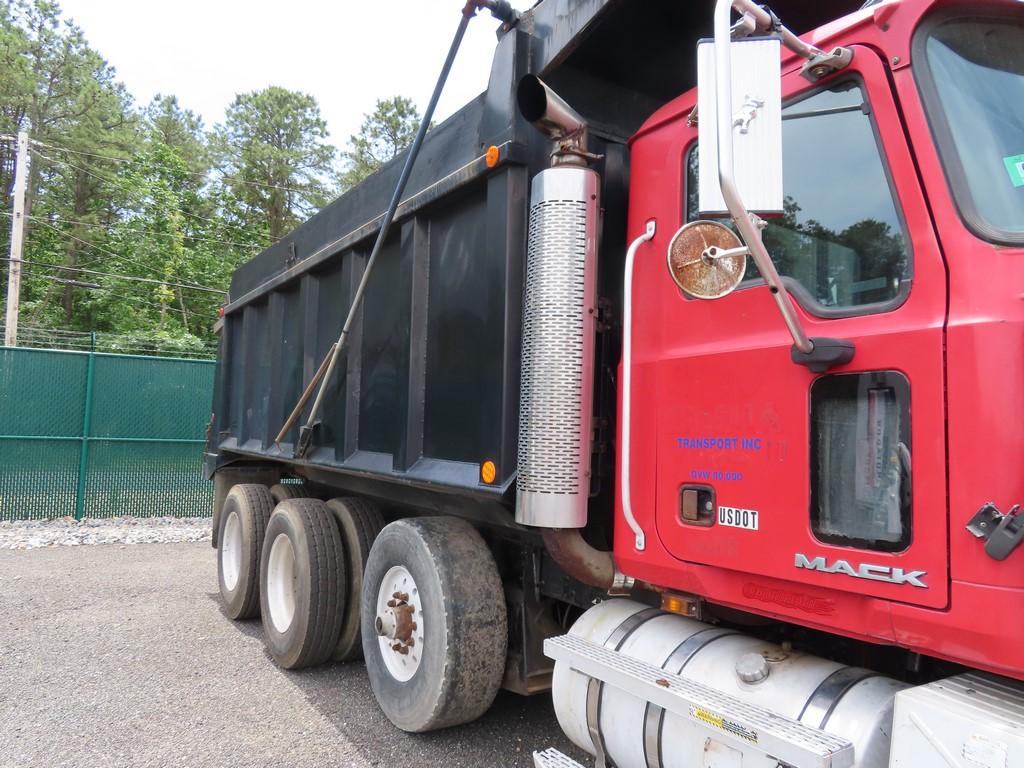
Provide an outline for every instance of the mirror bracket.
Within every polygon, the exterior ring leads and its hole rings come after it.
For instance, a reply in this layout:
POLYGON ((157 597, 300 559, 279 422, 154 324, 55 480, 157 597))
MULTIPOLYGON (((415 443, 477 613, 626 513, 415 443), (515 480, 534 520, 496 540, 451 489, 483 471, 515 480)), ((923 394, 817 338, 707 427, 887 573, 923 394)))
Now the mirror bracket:
POLYGON ((803 352, 794 344, 791 348, 791 358, 794 363, 805 366, 813 373, 823 373, 834 367, 848 363, 853 359, 855 352, 855 346, 852 341, 844 339, 813 337, 809 339, 811 343, 811 351, 803 352))
POLYGON ((837 47, 830 53, 820 52, 810 57, 803 65, 800 72, 801 76, 813 83, 837 71, 844 69, 853 61, 853 51, 849 48, 837 47))

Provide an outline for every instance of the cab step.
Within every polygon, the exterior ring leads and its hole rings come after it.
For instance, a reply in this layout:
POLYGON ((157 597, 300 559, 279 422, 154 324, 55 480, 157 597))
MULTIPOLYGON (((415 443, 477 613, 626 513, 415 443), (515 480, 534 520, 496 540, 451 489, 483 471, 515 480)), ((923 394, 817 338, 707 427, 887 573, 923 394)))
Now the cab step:
POLYGON ((542 752, 536 751, 533 754, 535 768, 586 768, 576 761, 553 748, 548 748, 542 752))
MULTIPOLYGON (((572 635, 565 635, 545 640, 544 651, 548 657, 567 664, 574 670, 650 702, 668 711, 698 723, 719 741, 742 751, 760 753, 797 768, 848 768, 854 764, 854 747, 849 741, 762 708, 640 660, 572 635)), ((543 765, 562 766, 562 762, 543 765)), ((563 765, 576 765, 571 761, 563 765)))

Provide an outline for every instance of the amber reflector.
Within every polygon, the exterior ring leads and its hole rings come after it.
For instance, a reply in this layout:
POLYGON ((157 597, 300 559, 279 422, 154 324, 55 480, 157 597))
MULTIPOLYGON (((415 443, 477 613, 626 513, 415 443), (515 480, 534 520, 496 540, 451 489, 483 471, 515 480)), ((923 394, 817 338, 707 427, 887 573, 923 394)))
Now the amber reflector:
POLYGON ((667 612, 685 616, 694 616, 696 606, 692 599, 678 595, 667 593, 662 595, 662 610, 667 612))

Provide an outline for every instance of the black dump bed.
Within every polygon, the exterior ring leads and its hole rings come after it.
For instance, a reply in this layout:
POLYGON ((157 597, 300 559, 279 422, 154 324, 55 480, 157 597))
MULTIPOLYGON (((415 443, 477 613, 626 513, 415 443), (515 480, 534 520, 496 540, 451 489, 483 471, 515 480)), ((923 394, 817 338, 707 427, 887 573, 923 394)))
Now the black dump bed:
MULTIPOLYGON (((609 487, 614 426, 614 367, 617 363, 628 173, 627 139, 650 113, 695 84, 696 39, 710 34, 713 3, 671 0, 543 0, 498 40, 487 91, 429 133, 388 239, 369 282, 363 308, 338 374, 330 382, 312 446, 304 461, 292 457, 297 425, 279 446, 273 440, 341 328, 405 157, 399 157, 236 271, 223 323, 206 465, 209 475, 225 464, 253 458, 281 462, 290 472, 343 489, 440 510, 454 503, 498 510, 515 478, 519 384, 521 307, 530 178, 548 164, 549 141, 517 114, 514 89, 524 75, 535 72, 591 123, 591 151, 601 153, 603 224, 598 288, 608 326, 598 343, 595 409, 606 458, 596 464, 596 484, 609 487), (480 466, 493 460, 498 474, 492 485, 480 482, 480 466), (500 148, 499 165, 489 169, 482 155, 492 145, 500 148)), ((856 7, 860 2, 812 4, 781 0, 772 6, 793 30, 806 30, 856 7)), ((495 24, 484 14, 475 24, 495 24)))

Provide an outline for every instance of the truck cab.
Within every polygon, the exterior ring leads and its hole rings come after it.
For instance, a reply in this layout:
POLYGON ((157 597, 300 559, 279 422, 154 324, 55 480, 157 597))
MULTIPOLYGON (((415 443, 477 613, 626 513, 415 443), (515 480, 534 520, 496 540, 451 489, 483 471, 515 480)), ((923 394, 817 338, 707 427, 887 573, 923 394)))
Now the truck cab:
POLYGON ((841 46, 853 52, 849 65, 814 82, 802 75, 803 60, 790 53, 782 58, 784 212, 767 220, 762 236, 808 336, 847 339, 856 350, 851 361, 822 372, 793 362, 789 338, 765 282, 751 262, 735 291, 712 302, 691 297, 674 280, 669 246, 677 229, 698 217, 698 96, 693 90, 659 109, 631 139, 630 234, 656 220, 658 233, 637 254, 634 279, 632 432, 630 442, 632 506, 648 545, 640 552, 627 525, 617 526, 615 555, 625 573, 724 605, 866 640, 886 643, 1023 678, 1024 662, 1001 638, 1024 635, 1024 571, 992 556, 966 526, 988 502, 1006 511, 1024 496, 1024 480, 1013 467, 1024 446, 1011 414, 1020 412, 1024 359, 1012 352, 1024 343, 1024 315, 1019 286, 1024 285, 1024 180, 1020 177, 1022 115, 1019 108, 1024 67, 1019 6, 1009 3, 958 3, 903 0, 872 5, 814 32, 807 40, 825 51, 841 46))

